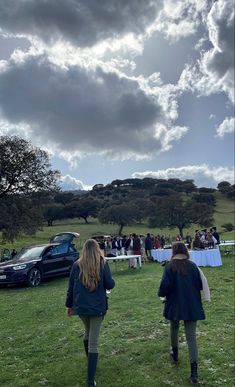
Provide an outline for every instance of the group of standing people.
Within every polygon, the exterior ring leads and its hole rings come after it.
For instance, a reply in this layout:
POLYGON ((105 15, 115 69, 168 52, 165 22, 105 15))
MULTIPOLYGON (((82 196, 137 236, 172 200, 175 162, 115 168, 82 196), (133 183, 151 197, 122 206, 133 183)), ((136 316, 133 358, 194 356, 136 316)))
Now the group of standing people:
MULTIPOLYGON (((117 236, 109 236, 100 241, 97 240, 99 243, 100 248, 107 257, 111 256, 128 255, 141 255, 143 260, 152 261, 151 249, 157 249, 164 248, 168 243, 168 245, 172 243, 172 239, 169 234, 169 236, 165 236, 159 234, 155 236, 153 234, 147 233, 147 235, 140 235, 133 233, 129 235, 117 236)), ((136 267, 136 263, 135 261, 131 267, 136 267)))
POLYGON ((141 250, 143 247, 144 240, 144 236, 140 236, 135 233, 133 233, 128 236, 124 235, 125 236, 115 236, 106 238, 102 244, 100 244, 101 250, 105 250, 104 251, 105 256, 111 256, 128 255, 132 253, 134 252, 132 251, 138 251, 138 254, 141 254, 141 250))
MULTIPOLYGON (((87 368, 87 386, 92 387, 96 386, 95 377, 98 358, 98 340, 102 322, 108 308, 107 299, 107 290, 113 289, 115 284, 110 271, 108 263, 102 253, 98 242, 92 239, 88 239, 84 244, 81 256, 74 264, 70 276, 66 302, 67 312, 67 316, 77 315, 82 321, 84 325, 84 337, 83 339, 85 352, 88 359, 87 368)), ((175 365, 178 365, 178 342, 179 322, 183 319, 189 352, 191 372, 190 377, 191 384, 198 385, 198 375, 197 371, 198 361, 198 354, 196 338, 196 327, 197 321, 205 319, 200 293, 203 288, 203 284, 207 283, 206 279, 196 264, 189 260, 189 253, 183 242, 177 242, 173 245, 171 260, 166 264, 158 292, 158 296, 164 298, 164 315, 166 319, 170 320, 170 337, 171 345, 170 358, 175 365)), ((150 237, 148 233, 146 239, 150 237)))
MULTIPOLYGON (((144 236, 140 236, 134 233, 127 236, 125 235, 121 237, 121 236, 108 237, 103 241, 99 243, 100 248, 104 255, 108 257, 124 255, 140 255, 144 258, 144 236)), ((134 258, 130 260, 130 268, 136 268, 137 264, 136 259, 134 258)))
POLYGON ((198 250, 204 249, 207 248, 215 248, 219 247, 220 242, 220 238, 218 233, 216 227, 213 227, 208 230, 206 229, 200 230, 196 230, 195 232, 195 236, 193 242, 193 249, 198 250))

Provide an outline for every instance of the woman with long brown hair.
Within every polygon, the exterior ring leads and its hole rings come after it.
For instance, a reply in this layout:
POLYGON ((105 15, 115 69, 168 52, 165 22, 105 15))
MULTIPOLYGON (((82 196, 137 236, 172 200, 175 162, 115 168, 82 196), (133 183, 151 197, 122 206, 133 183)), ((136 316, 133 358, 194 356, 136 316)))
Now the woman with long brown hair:
POLYGON ((81 256, 73 265, 70 276, 66 302, 67 312, 67 316, 78 315, 82 321, 85 329, 84 334, 84 347, 88 360, 88 387, 92 387, 96 385, 95 378, 96 369, 98 358, 98 340, 102 322, 108 308, 107 302, 106 291, 112 289, 115 285, 110 271, 109 266, 101 252, 98 242, 92 239, 88 239, 85 243, 83 247, 81 256))
POLYGON ((183 319, 191 366, 191 371, 190 380, 191 384, 198 385, 198 379, 197 367, 198 363, 198 352, 196 338, 196 328, 197 320, 201 320, 205 319, 205 316, 201 300, 202 281, 199 270, 195 263, 191 261, 187 247, 181 242, 175 242, 172 248, 172 256, 170 262, 166 264, 158 293, 159 297, 165 297, 164 317, 170 321, 170 329, 171 351, 170 356, 172 361, 177 365, 178 363, 178 342, 179 322, 183 319))

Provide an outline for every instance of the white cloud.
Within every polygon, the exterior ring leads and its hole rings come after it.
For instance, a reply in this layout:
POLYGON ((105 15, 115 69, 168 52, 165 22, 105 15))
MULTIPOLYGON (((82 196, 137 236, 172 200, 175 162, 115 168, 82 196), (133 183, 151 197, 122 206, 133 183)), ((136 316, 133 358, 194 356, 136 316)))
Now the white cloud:
POLYGON ((8 135, 12 136, 14 135, 25 138, 30 139, 30 127, 27 125, 23 123, 21 124, 11 124, 7 121, 3 119, 0 119, 0 135, 8 135))
POLYGON ((61 180, 60 184, 62 191, 79 190, 89 190, 93 187, 89 186, 86 186, 79 180, 67 174, 67 175, 61 177, 60 182, 61 180))
POLYGON ((170 41, 174 42, 182 38, 195 34, 203 18, 207 8, 207 0, 165 0, 163 8, 160 12, 154 24, 155 28, 153 28, 163 33, 170 41))
POLYGON ((226 117, 222 123, 216 128, 217 137, 223 138, 225 134, 232 133, 235 131, 235 121, 234 117, 226 117))
POLYGON ((151 171, 136 172, 131 176, 134 178, 139 178, 150 177, 159 179, 163 179, 178 178, 183 180, 188 179, 192 179, 197 182, 201 182, 205 180, 211 179, 211 182, 213 186, 217 185, 220 181, 229 181, 230 183, 234 183, 234 168, 222 167, 211 167, 205 164, 201 165, 191 165, 179 167, 174 167, 163 170, 151 171))
POLYGON ((156 127, 156 132, 155 136, 161 143, 161 147, 162 145, 161 151, 168 151, 172 146, 172 142, 177 141, 178 141, 187 133, 188 129, 187 127, 173 126, 169 129, 165 125, 161 124, 156 127))
POLYGON ((179 85, 182 89, 196 91, 201 95, 207 96, 213 94, 223 92, 227 94, 231 102, 234 102, 234 5, 233 0, 219 0, 214 2, 205 21, 205 26, 208 30, 209 40, 213 47, 205 52, 201 51, 201 58, 196 65, 186 65, 179 81, 179 85))

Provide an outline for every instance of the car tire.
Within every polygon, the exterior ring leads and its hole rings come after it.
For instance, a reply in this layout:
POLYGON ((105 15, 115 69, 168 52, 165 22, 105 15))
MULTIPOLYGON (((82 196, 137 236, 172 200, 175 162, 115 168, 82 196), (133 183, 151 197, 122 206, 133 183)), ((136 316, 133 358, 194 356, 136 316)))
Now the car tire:
POLYGON ((41 272, 38 267, 33 267, 28 273, 27 278, 27 282, 28 286, 33 287, 39 286, 41 282, 42 278, 41 272))

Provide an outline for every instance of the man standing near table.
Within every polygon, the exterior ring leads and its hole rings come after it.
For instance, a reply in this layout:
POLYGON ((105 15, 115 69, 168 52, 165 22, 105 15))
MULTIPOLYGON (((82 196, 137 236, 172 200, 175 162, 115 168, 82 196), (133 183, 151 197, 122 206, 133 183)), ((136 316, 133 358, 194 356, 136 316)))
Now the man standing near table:
POLYGON ((188 233, 187 233, 186 237, 186 241, 187 247, 189 250, 191 249, 192 239, 191 235, 188 233))
MULTIPOLYGON (((132 234, 133 238, 133 255, 141 255, 141 241, 139 237, 134 233, 132 234)), ((134 268, 135 269, 137 265, 136 258, 133 258, 131 266, 131 268, 134 268)))
POLYGON ((148 234, 147 232, 147 235, 145 239, 145 250, 146 256, 149 261, 152 261, 153 260, 152 256, 151 251, 153 248, 153 243, 152 239, 149 232, 148 234))
POLYGON ((217 248, 219 248, 220 240, 219 233, 218 235, 217 228, 215 226, 211 228, 212 235, 216 240, 218 242, 216 242, 214 247, 217 248))

